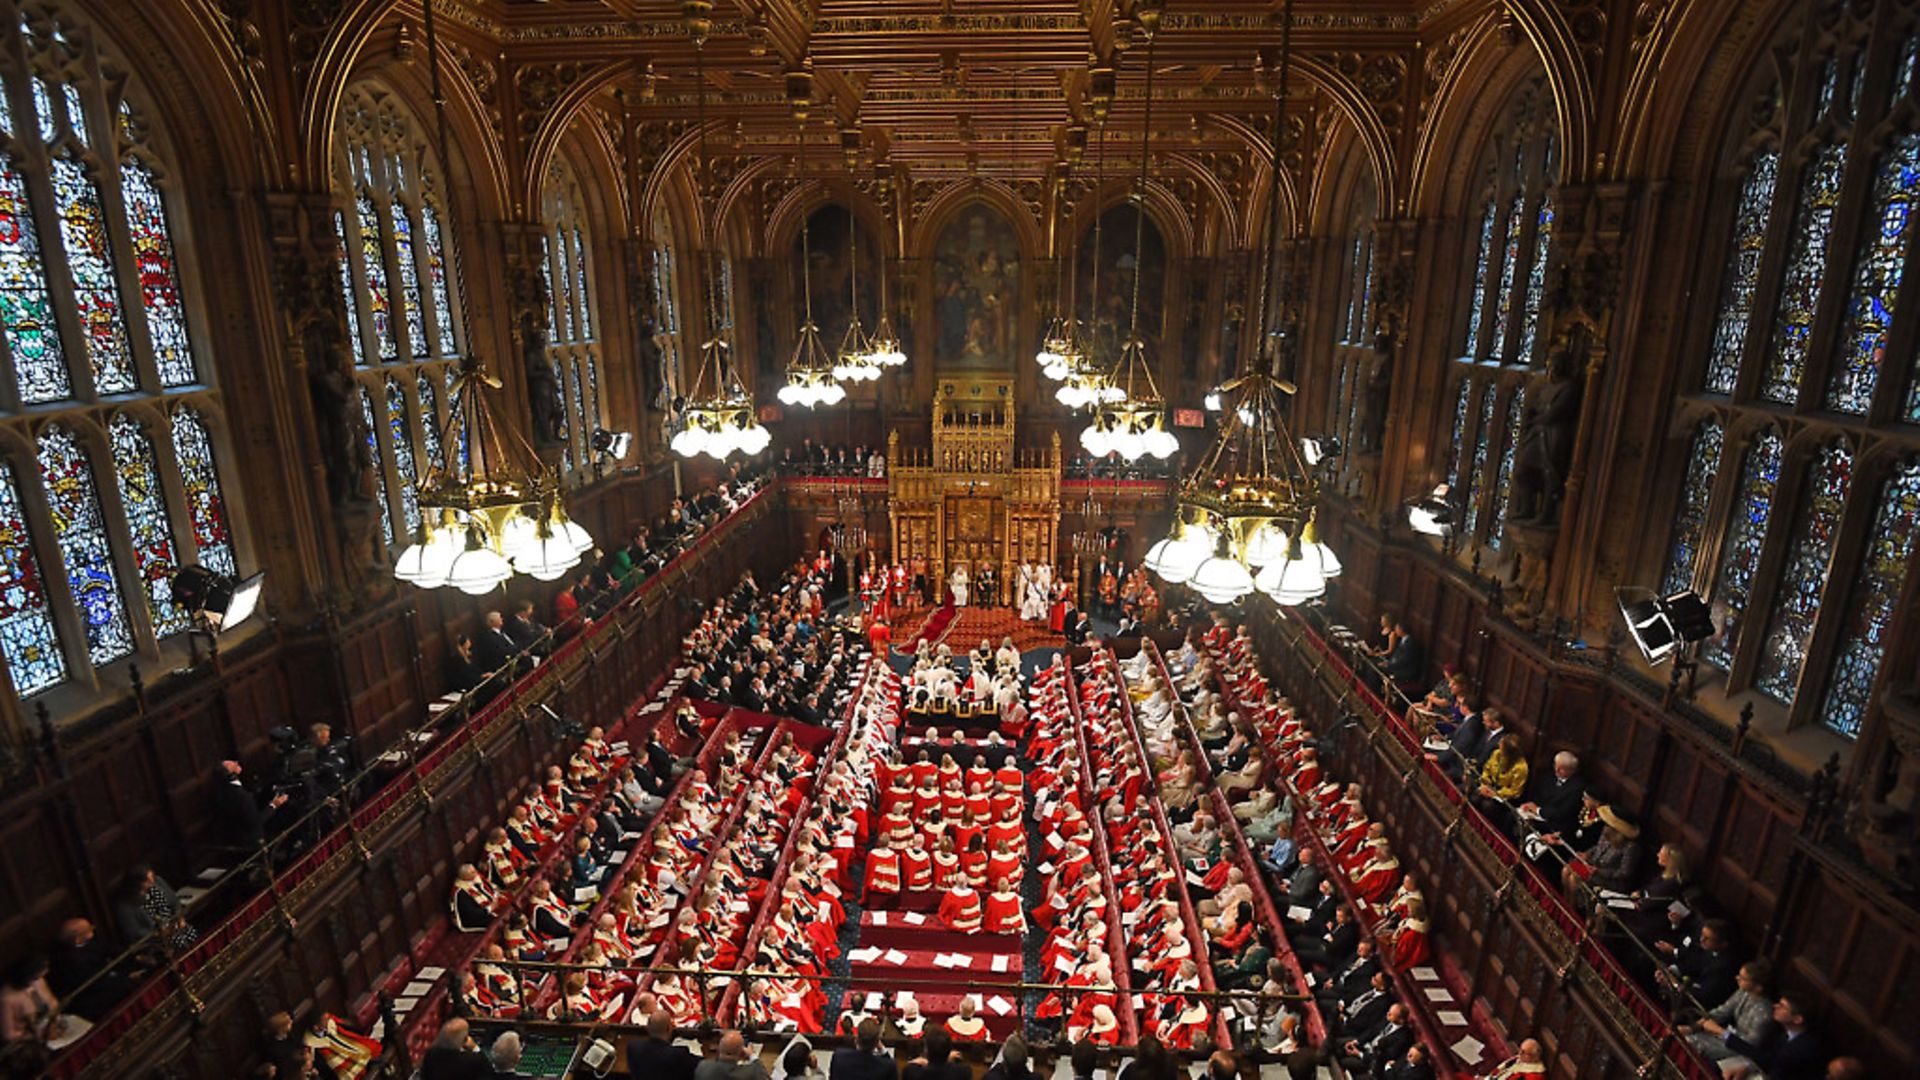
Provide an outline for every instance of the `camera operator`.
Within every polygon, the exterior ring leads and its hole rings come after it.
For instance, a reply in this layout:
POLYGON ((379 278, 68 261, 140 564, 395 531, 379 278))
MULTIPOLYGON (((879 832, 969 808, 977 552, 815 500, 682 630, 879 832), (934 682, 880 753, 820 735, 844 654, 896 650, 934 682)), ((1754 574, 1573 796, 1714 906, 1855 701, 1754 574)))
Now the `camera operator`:
POLYGON ((217 766, 212 796, 213 808, 226 844, 252 853, 266 838, 266 827, 272 813, 279 810, 288 803, 290 796, 284 792, 273 794, 264 803, 242 783, 242 765, 236 760, 224 760, 217 766))

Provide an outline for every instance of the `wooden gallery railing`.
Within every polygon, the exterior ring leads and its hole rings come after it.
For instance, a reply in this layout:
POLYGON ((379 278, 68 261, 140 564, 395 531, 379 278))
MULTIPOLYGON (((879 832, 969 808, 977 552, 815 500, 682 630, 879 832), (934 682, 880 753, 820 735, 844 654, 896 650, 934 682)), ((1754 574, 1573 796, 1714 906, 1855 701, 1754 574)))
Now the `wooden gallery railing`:
MULTIPOLYGON (((1453 932, 1455 954, 1465 960, 1472 992, 1513 1039, 1544 1030, 1551 1075, 1573 1075, 1553 1067, 1555 1056, 1577 1061, 1580 1080, 1625 1076, 1709 1080, 1718 1075, 1690 1051, 1660 1006, 1648 998, 1557 892, 1424 755, 1416 738, 1306 621, 1292 612, 1272 613, 1263 609, 1251 617, 1276 689, 1315 724, 1323 740, 1339 745, 1345 780, 1361 780, 1403 855, 1428 855, 1455 879, 1422 871, 1421 879, 1457 895, 1463 882, 1462 909, 1479 892, 1484 910, 1468 916, 1476 942, 1453 932)), ((1456 927, 1443 926, 1435 912, 1434 927, 1443 934, 1456 927)))
MULTIPOLYGON (((465 776, 503 752, 513 739, 547 720, 549 710, 587 725, 618 716, 676 656, 693 608, 682 600, 706 601, 731 588, 745 568, 771 572, 785 554, 781 547, 753 534, 783 509, 780 483, 766 486, 603 614, 556 643, 550 656, 483 704, 475 703, 457 727, 424 740, 443 720, 435 717, 404 736, 384 758, 400 770, 288 865, 274 866, 265 849, 228 873, 256 875, 265 886, 210 928, 191 947, 169 956, 165 966, 51 1063, 50 1076, 123 1076, 139 1062, 164 1062, 169 1041, 187 1042, 199 1032, 212 1002, 244 991, 243 974, 274 949, 274 937, 287 935, 321 907, 319 900, 339 899, 377 852, 418 834, 418 826, 465 776)), ((456 841, 471 825, 451 831, 456 841)), ((351 996, 366 988, 340 988, 351 996)), ((374 776, 371 764, 360 780, 374 776)))

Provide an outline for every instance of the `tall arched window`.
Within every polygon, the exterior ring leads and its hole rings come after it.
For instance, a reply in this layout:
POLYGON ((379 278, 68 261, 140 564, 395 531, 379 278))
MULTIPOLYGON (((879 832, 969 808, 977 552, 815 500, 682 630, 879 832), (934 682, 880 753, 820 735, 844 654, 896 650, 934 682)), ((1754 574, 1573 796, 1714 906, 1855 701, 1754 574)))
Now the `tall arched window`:
POLYGON ((1461 379, 1449 433, 1453 439, 1448 478, 1461 511, 1460 550, 1464 559, 1481 543, 1501 552, 1508 522, 1508 492, 1526 408, 1526 386, 1547 355, 1541 323, 1556 220, 1552 192, 1558 169, 1553 102, 1540 81, 1523 87, 1510 99, 1486 144, 1479 167, 1482 185, 1469 205, 1460 265, 1463 278, 1461 351, 1454 365, 1461 379))
POLYGON ((1667 590, 1695 587, 1708 597, 1720 633, 1703 643, 1700 656, 1725 675, 1727 690, 1755 690, 1782 707, 1788 724, 1813 720, 1846 737, 1857 735, 1868 709, 1895 603, 1912 560, 1914 507, 1920 502, 1912 455, 1920 451, 1920 412, 1910 411, 1920 379, 1914 358, 1920 299, 1909 295, 1904 262, 1916 241, 1913 204, 1920 187, 1920 30, 1896 4, 1836 8, 1833 24, 1790 42, 1791 63, 1756 70, 1765 81, 1736 113, 1752 123, 1729 132, 1710 216, 1720 237, 1700 265, 1699 295, 1715 297, 1693 332, 1698 366, 1681 406, 1685 472, 1670 479, 1676 524, 1663 552, 1660 581, 1667 590))
POLYGON ((159 657, 189 620, 172 598, 172 574, 195 562, 230 574, 240 569, 216 458, 224 456, 209 363, 198 353, 192 270, 176 261, 180 199, 163 139, 107 45, 84 22, 0 0, 0 17, 12 29, 0 51, 0 398, 0 646, 13 692, 24 697, 70 684, 81 692, 117 682, 117 666, 133 657, 159 657))
POLYGON ((549 361, 553 367, 558 409, 567 441, 562 462, 574 477, 586 477, 591 458, 590 441, 595 430, 603 425, 598 398, 599 344, 586 238, 588 234, 583 198, 570 166, 557 156, 549 168, 543 194, 543 217, 546 260, 543 267, 550 298, 549 361))
POLYGON ((654 328, 654 342, 660 353, 663 392, 670 398, 681 395, 683 375, 680 358, 676 255, 670 218, 663 202, 656 202, 650 221, 652 278, 651 285, 657 318, 654 328))
POLYGON ((341 285, 372 459, 377 465, 377 490, 384 514, 381 531, 388 544, 410 537, 421 522, 415 484, 429 454, 425 432, 444 424, 448 378, 460 355, 459 298, 453 266, 452 238, 444 233, 445 196, 440 186, 441 168, 412 114, 384 88, 364 83, 348 88, 336 125, 334 183, 336 232, 341 244, 341 285))
POLYGON ((1376 204, 1369 180, 1361 179, 1362 190, 1353 197, 1350 224, 1351 239, 1338 247, 1341 253, 1337 286, 1343 302, 1336 309, 1336 328, 1332 362, 1336 390, 1323 432, 1339 438, 1346 451, 1334 462, 1342 477, 1354 474, 1357 469, 1361 403, 1374 363, 1379 361, 1374 349, 1375 325, 1376 204))

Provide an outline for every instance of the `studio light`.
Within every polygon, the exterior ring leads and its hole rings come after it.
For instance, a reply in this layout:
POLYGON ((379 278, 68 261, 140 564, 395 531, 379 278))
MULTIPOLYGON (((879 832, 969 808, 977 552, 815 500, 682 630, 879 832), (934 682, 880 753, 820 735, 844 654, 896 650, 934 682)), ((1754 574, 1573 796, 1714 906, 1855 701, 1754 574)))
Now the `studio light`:
POLYGON ((1451 488, 1449 484, 1443 483, 1436 486, 1431 493, 1408 504, 1407 513, 1409 524, 1416 532, 1444 538, 1452 534, 1456 518, 1455 510, 1450 501, 1451 488))
POLYGON ((1697 593, 1689 590, 1663 596, 1648 588, 1633 586, 1615 587, 1616 600, 1630 635, 1649 664, 1658 665, 1689 644, 1714 636, 1716 630, 1707 604, 1697 593))
POLYGON ((241 580, 196 564, 177 570, 172 579, 172 599, 209 632, 231 629, 250 618, 258 608, 264 583, 264 571, 241 580))
POLYGON ((631 433, 623 431, 611 431, 604 428, 596 428, 591 437, 590 444, 592 450, 610 460, 618 460, 625 457, 631 446, 632 438, 631 433))

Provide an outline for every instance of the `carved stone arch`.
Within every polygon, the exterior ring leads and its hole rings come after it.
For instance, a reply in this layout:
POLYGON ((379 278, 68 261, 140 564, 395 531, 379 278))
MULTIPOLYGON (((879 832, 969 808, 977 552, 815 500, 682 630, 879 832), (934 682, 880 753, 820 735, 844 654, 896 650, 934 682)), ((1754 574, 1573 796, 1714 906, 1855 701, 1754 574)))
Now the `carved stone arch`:
MULTIPOLYGON (((1148 219, 1160 233, 1169 260, 1190 258, 1196 253, 1196 231, 1186 209, 1174 195, 1161 184, 1149 178, 1145 203, 1148 219)), ((1097 216, 1131 201, 1138 178, 1111 178, 1096 192, 1089 191, 1074 203, 1067 234, 1079 243, 1090 243, 1090 231, 1097 216)), ((1120 238, 1119 243, 1131 243, 1130 238, 1120 238)))
POLYGON ((108 0, 75 0, 34 4, 8 3, 5 7, 68 10, 79 14, 114 65, 132 76, 117 88, 140 110, 174 168, 187 159, 193 162, 196 178, 214 174, 206 187, 218 191, 243 189, 279 180, 280 170, 274 161, 277 124, 264 98, 236 81, 236 73, 245 67, 234 63, 202 6, 179 0, 155 0, 151 4, 129 5, 108 0))
MULTIPOLYGON (((566 162, 579 189, 579 194, 587 213, 593 236, 604 244, 627 234, 630 222, 623 177, 618 156, 598 124, 576 124, 555 148, 555 156, 566 162)), ((540 196, 544 198, 545 172, 543 172, 540 196)))
POLYGON ((1558 141, 1561 180, 1575 174, 1565 111, 1554 97, 1550 72, 1543 74, 1537 54, 1519 47, 1495 54, 1493 47, 1482 47, 1463 57, 1455 68, 1457 94, 1442 101, 1431 118, 1416 160, 1416 170, 1409 214, 1420 217, 1463 216, 1484 194, 1489 145, 1523 122, 1547 122, 1545 117, 1515 117, 1516 111, 1525 111, 1522 96, 1533 92, 1542 96, 1536 107, 1552 104, 1558 115, 1554 133, 1558 141))
MULTIPOLYGON (((370 85, 387 94, 409 114, 438 169, 439 196, 452 204, 466 232, 472 233, 477 222, 507 219, 511 191, 503 148, 475 102, 467 102, 458 91, 448 94, 449 143, 452 160, 443 160, 423 60, 415 64, 389 62, 368 66, 356 72, 350 83, 331 96, 336 110, 328 119, 327 153, 336 154, 335 136, 339 110, 352 90, 370 85)), ((327 170, 321 176, 323 189, 332 190, 334 160, 329 158, 327 170)), ((465 82, 451 77, 443 64, 443 80, 465 87, 465 82)))
MULTIPOLYGON (((405 62, 396 58, 392 49, 377 49, 379 37, 396 34, 397 25, 382 22, 391 9, 410 23, 418 21, 419 7, 391 0, 364 0, 334 23, 301 103, 300 154, 295 164, 296 180, 316 190, 324 190, 330 181, 336 117, 347 90, 369 78, 376 79, 405 101, 438 153, 426 50, 422 42, 405 62), (379 54, 385 57, 377 63, 360 64, 362 57, 379 54)), ((451 189, 469 188, 476 220, 504 220, 518 207, 513 200, 523 189, 512 182, 505 150, 488 115, 488 106, 461 66, 445 53, 444 41, 440 67, 455 162, 442 162, 451 189)), ((451 27, 442 24, 439 32, 451 38, 451 27)))
POLYGON ((972 179, 948 184, 937 193, 912 223, 907 242, 906 257, 930 259, 935 245, 948 224, 969 206, 976 203, 987 205, 1005 217, 1015 230, 1023 260, 1042 258, 1047 248, 1040 223, 1007 185, 991 179, 972 179))
MULTIPOLYGON (((1775 0, 1734 6, 1729 10, 1698 13, 1686 34, 1675 37, 1685 45, 1668 62, 1675 70, 1663 70, 1652 88, 1645 134, 1622 132, 1636 140, 1629 147, 1630 161, 1640 169, 1656 169, 1680 182, 1710 183, 1712 177, 1754 148, 1741 142, 1753 133, 1756 102, 1769 92, 1782 101, 1792 74, 1778 65, 1782 57, 1767 45, 1780 39, 1790 18, 1805 11, 1797 0, 1775 0)), ((1776 111, 1767 133, 1785 158, 1793 150, 1779 142, 1779 126, 1784 118, 1776 111)))
POLYGON ((1198 238, 1193 250, 1196 255, 1215 255, 1245 246, 1248 242, 1245 227, 1245 215, 1238 212, 1232 193, 1214 172, 1202 162, 1188 154, 1167 154, 1164 159, 1183 168, 1211 198, 1213 214, 1203 216, 1198 224, 1198 238))
POLYGON ((1588 9, 1574 13, 1572 23, 1568 13, 1557 0, 1509 0, 1504 9, 1538 56, 1559 114, 1562 178, 1573 183, 1588 179, 1592 171, 1602 170, 1605 163, 1595 160, 1594 134, 1597 108, 1593 75, 1586 63, 1588 54, 1597 54, 1605 33, 1605 12, 1592 10, 1592 4, 1568 5, 1588 9))
POLYGON ((1805 10, 1800 0, 1754 0, 1738 4, 1681 5, 1665 9, 1634 51, 1635 68, 1628 84, 1609 154, 1613 174, 1629 177, 1686 175, 1681 162, 1698 163, 1700 155, 1715 156, 1730 125, 1746 123, 1751 94, 1735 87, 1751 87, 1776 58, 1763 46, 1777 36, 1786 17, 1805 10))
POLYGON ((1363 192, 1373 205, 1373 218, 1386 216, 1375 174, 1359 140, 1350 132, 1343 136, 1336 133, 1327 150, 1316 163, 1318 174, 1314 183, 1315 198, 1301 230, 1309 235, 1340 237, 1346 235, 1363 192))
MULTIPOLYGON (((1241 138, 1249 147, 1256 172, 1249 186, 1252 196, 1242 223, 1242 230, 1249 246, 1259 246, 1265 233, 1267 207, 1270 201, 1270 190, 1267 185, 1272 173, 1272 149, 1267 135, 1241 117, 1216 117, 1215 122, 1220 128, 1241 138)), ((1297 231, 1301 220, 1301 195, 1291 174, 1282 169, 1281 208, 1287 231, 1297 231)), ((1379 173, 1376 159, 1376 181, 1379 173)))
POLYGON ((721 224, 720 232, 729 241, 730 249, 737 257, 762 257, 770 255, 774 250, 766 230, 758 227, 752 216, 754 205, 752 194, 769 173, 779 174, 787 171, 789 159, 780 155, 770 155, 754 161, 735 175, 715 202, 714 219, 721 224))
MULTIPOLYGON (((1296 50, 1293 60, 1296 75, 1305 79, 1307 84, 1323 91, 1356 132, 1374 167, 1376 186, 1381 191, 1391 190, 1396 174, 1396 162, 1392 138, 1372 103, 1354 82, 1335 67, 1329 58, 1305 55, 1296 50)), ((1222 125, 1238 132, 1260 156, 1266 156, 1269 149, 1267 135, 1240 119, 1235 125, 1222 125)))
POLYGON ((538 128, 525 142, 524 167, 520 188, 522 203, 531 215, 538 205, 547 163, 567 140, 601 90, 618 82, 622 76, 632 71, 632 64, 626 61, 606 61, 586 71, 564 89, 558 99, 540 120, 538 128))
MULTIPOLYGON (((641 195, 643 207, 651 203, 664 184, 684 182, 687 190, 698 196, 695 185, 700 158, 700 127, 692 123, 683 123, 654 161, 641 195)), ((712 220, 704 220, 697 211, 689 216, 699 224, 698 234, 703 239, 715 229, 716 223, 724 222, 734 200, 748 188, 738 183, 751 171, 756 174, 764 168, 790 162, 791 158, 775 155, 769 158, 762 158, 736 175, 713 203, 712 220)), ((710 168, 722 155, 714 144, 717 138, 730 139, 731 124, 723 120, 709 120, 706 125, 710 168)), ((718 231, 724 234, 727 230, 722 226, 718 231)))

